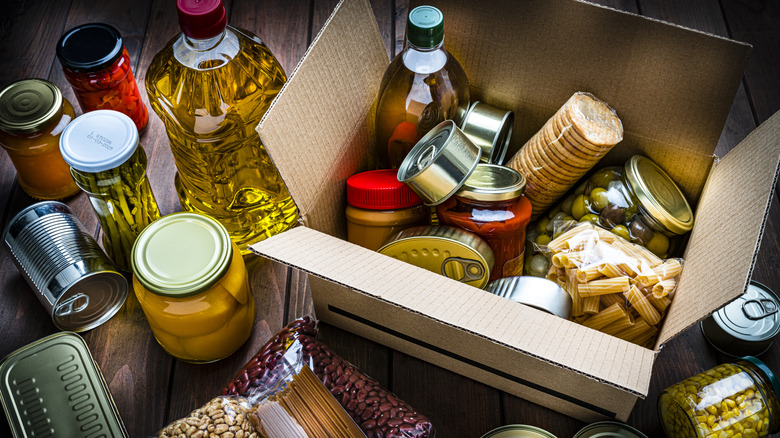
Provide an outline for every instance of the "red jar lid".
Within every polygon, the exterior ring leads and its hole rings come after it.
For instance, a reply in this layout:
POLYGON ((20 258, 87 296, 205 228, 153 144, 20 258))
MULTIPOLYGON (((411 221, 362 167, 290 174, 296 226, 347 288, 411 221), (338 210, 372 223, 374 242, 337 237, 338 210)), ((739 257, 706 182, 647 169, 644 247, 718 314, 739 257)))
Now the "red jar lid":
POLYGON ((191 38, 200 39, 210 38, 219 35, 226 26, 226 15, 224 6, 222 0, 177 0, 177 6, 180 26, 184 34, 191 38))
POLYGON ((406 185, 397 180, 397 170, 388 169, 363 172, 353 175, 347 179, 347 202, 354 207, 373 210, 387 210, 412 207, 423 203, 422 199, 418 196, 406 185))

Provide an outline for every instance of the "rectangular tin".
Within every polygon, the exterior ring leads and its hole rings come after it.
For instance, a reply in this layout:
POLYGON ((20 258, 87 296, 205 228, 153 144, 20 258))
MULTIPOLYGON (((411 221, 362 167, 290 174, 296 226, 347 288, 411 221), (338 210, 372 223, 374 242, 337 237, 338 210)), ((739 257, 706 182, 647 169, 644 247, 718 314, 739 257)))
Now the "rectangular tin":
POLYGON ((14 438, 43 437, 129 437, 103 377, 86 344, 81 337, 71 332, 60 332, 31 343, 11 353, 0 362, 0 398, 14 438))

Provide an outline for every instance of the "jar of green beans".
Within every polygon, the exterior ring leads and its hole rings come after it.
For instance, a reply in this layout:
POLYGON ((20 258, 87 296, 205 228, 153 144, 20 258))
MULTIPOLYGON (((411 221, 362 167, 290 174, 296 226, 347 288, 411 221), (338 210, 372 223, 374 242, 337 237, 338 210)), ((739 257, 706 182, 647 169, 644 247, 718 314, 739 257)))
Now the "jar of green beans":
POLYGON ((79 116, 64 131, 60 139, 60 149, 63 157, 70 167, 74 179, 81 189, 88 194, 91 204, 103 231, 103 247, 119 269, 131 272, 130 257, 133 245, 140 232, 161 215, 146 175, 147 157, 139 141, 139 135, 133 120, 122 113, 111 110, 97 110, 79 116))

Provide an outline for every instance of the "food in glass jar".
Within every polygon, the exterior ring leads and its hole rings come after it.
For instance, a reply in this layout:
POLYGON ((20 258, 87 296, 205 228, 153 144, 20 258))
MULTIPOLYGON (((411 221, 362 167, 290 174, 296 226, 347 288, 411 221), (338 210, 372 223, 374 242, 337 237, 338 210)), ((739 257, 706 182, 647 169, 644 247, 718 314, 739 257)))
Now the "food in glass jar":
POLYGON ((671 386, 662 391, 658 399, 658 409, 661 422, 667 436, 685 438, 734 437, 753 438, 764 437, 780 430, 780 403, 777 395, 780 384, 770 369, 761 361, 752 357, 744 357, 733 363, 723 364, 671 386))

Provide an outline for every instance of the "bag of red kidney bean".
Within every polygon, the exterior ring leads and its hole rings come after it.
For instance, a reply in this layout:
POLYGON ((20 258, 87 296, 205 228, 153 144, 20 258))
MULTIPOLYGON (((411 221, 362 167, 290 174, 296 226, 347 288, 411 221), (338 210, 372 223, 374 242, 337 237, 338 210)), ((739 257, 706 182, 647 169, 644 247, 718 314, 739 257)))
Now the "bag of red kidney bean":
POLYGON ((289 354, 285 355, 291 347, 300 347, 300 359, 309 366, 342 406, 369 438, 435 438, 434 425, 423 415, 418 413, 411 407, 353 365, 341 358, 322 342, 314 338, 317 332, 315 319, 307 316, 292 322, 271 338, 224 389, 223 394, 254 398, 274 387, 290 373, 289 354))

